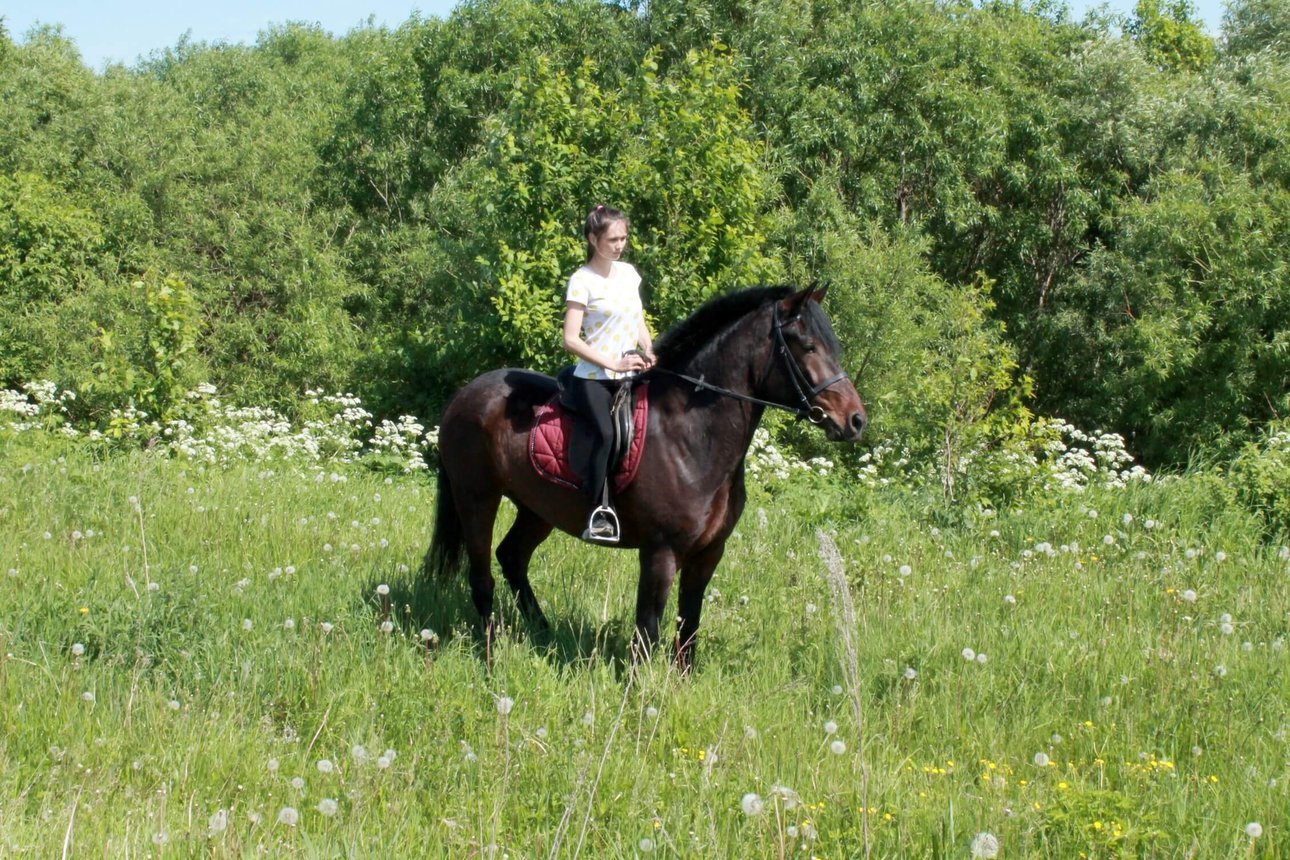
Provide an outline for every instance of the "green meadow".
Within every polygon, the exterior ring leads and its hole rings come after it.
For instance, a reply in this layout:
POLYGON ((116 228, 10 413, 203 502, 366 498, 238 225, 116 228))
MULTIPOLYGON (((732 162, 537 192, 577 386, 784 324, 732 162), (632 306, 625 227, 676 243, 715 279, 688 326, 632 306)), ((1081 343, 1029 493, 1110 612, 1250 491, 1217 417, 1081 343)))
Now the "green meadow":
POLYGON ((757 486, 707 597, 696 672, 679 678, 662 652, 638 666, 628 658, 636 578, 634 554, 585 546, 559 534, 538 550, 532 580, 555 629, 543 638, 525 628, 509 598, 502 605, 509 627, 487 660, 464 582, 430 583, 419 574, 432 523, 433 480, 364 466, 288 459, 206 465, 154 451, 117 453, 36 433, 9 433, 0 440, 0 849, 4 857, 824 857, 1281 857, 1290 852, 1289 552, 1238 506, 1221 480, 1201 472, 1113 489, 1037 493, 1021 508, 945 515, 908 490, 799 473, 789 481, 757 486))

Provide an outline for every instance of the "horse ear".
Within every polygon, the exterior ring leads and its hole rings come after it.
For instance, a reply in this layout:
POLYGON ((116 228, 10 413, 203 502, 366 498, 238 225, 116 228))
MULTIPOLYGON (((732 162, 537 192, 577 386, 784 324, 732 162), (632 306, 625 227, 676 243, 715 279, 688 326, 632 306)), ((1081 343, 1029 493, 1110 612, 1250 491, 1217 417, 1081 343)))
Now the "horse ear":
POLYGON ((813 298, 813 294, 816 288, 812 285, 791 295, 783 300, 782 306, 784 314, 788 317, 793 317, 799 314, 807 301, 813 298))
POLYGON ((816 281, 809 289, 810 298, 818 304, 821 303, 828 290, 828 284, 820 285, 816 281))

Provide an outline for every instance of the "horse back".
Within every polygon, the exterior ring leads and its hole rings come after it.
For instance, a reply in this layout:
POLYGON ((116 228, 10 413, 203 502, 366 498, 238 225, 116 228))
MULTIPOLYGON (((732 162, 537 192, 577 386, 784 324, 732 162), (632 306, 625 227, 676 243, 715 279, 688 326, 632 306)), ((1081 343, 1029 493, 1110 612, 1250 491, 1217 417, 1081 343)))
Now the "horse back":
POLYGON ((444 412, 442 425, 463 422, 494 431, 504 429, 498 423, 506 425, 512 433, 526 433, 532 426, 536 409, 557 393, 557 383, 553 377, 533 371, 514 368, 505 368, 483 374, 465 385, 454 395, 444 412))

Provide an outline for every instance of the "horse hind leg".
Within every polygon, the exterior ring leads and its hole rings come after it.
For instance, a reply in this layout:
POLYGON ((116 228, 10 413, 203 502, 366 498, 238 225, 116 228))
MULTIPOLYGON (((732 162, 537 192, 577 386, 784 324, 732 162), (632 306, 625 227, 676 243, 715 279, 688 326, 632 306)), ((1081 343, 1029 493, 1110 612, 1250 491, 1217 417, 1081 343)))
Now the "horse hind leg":
POLYGON ((494 594, 495 584, 491 568, 491 546, 493 525, 500 501, 500 496, 471 495, 465 498, 458 496, 457 507, 462 526, 464 547, 469 566, 469 578, 472 600, 483 624, 486 639, 491 655, 491 645, 496 626, 494 610, 494 594))
POLYGON ((529 564, 536 549, 550 534, 553 527, 527 507, 518 506, 518 512, 514 522, 497 549, 496 556, 504 576, 514 593, 521 612, 530 625, 544 633, 550 630, 549 624, 540 607, 532 588, 528 575, 529 564))

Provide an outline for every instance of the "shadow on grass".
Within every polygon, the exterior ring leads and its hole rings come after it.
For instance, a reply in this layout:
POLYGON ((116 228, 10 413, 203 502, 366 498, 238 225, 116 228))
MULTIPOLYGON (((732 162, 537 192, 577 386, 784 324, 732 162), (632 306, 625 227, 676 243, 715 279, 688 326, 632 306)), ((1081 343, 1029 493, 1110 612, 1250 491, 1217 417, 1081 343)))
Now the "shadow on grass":
MULTIPOLYGON (((418 568, 413 568, 413 573, 388 581, 388 595, 380 595, 377 590, 382 583, 374 581, 364 586, 361 600, 373 605, 380 621, 390 620, 412 638, 422 638, 422 631, 432 631, 436 639, 430 647, 443 648, 459 640, 467 640, 482 663, 487 660, 487 649, 482 625, 472 599, 466 570, 445 578, 433 576, 418 568)), ((543 628, 531 624, 523 617, 513 596, 503 579, 498 577, 494 600, 499 626, 498 635, 516 641, 527 640, 533 649, 555 665, 562 667, 590 666, 608 663, 620 676, 631 664, 630 644, 634 629, 626 620, 614 618, 599 622, 586 615, 548 617, 549 627, 543 628)))

